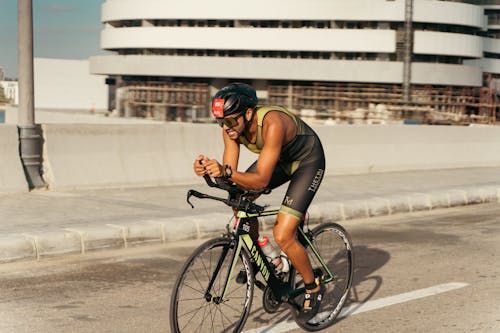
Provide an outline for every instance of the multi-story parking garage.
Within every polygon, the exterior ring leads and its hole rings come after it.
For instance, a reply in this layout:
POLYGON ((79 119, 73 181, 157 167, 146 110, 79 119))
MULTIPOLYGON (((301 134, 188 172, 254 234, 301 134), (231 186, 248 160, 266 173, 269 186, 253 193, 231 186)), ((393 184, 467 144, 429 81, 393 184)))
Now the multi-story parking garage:
POLYGON ((459 121, 492 122, 496 111, 496 79, 500 72, 500 6, 488 1, 382 0, 257 0, 250 2, 223 0, 202 1, 198 0, 107 0, 102 6, 102 22, 106 25, 101 35, 101 47, 115 54, 91 57, 91 73, 107 75, 115 93, 111 95, 116 109, 123 115, 149 116, 164 119, 187 119, 207 117, 208 103, 214 91, 230 81, 237 80, 254 84, 262 102, 284 105, 296 112, 327 118, 348 119, 353 110, 382 110, 396 117, 422 118, 431 115, 459 121))

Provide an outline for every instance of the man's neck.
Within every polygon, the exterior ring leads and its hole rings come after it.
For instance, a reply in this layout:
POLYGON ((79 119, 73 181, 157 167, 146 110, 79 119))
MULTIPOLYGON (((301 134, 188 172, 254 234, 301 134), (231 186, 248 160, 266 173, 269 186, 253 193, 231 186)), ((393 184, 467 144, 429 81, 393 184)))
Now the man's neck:
POLYGON ((255 109, 252 118, 249 123, 247 128, 245 132, 245 136, 247 140, 251 143, 255 143, 256 141, 257 133, 258 121, 256 112, 255 109))

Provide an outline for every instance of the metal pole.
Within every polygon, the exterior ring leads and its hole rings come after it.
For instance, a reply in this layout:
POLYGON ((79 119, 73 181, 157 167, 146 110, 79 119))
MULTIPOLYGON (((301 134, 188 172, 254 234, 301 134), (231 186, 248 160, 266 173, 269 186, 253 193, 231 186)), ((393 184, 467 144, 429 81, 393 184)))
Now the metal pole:
POLYGON ((32 9, 32 0, 18 0, 18 55, 19 77, 19 98, 18 121, 20 156, 28 183, 30 189, 45 187, 45 184, 41 176, 41 161, 42 143, 40 126, 35 125, 34 104, 34 85, 33 62, 33 32, 32 9))
POLYGON ((403 76, 403 102, 407 103, 411 102, 411 68, 412 48, 413 42, 412 33, 413 35, 412 27, 413 5, 413 0, 405 0, 405 16, 404 53, 403 76))
POLYGON ((32 0, 18 0, 18 52, 19 74, 19 105, 18 126, 34 126, 34 95, 33 72, 33 37, 32 14, 32 0))

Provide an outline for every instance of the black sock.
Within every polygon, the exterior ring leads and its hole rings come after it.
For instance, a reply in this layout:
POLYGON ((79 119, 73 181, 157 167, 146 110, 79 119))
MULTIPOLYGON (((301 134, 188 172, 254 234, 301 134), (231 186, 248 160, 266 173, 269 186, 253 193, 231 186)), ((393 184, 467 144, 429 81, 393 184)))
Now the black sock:
POLYGON ((305 284, 306 291, 307 290, 313 290, 317 288, 317 285, 315 281, 312 282, 307 284, 305 284))

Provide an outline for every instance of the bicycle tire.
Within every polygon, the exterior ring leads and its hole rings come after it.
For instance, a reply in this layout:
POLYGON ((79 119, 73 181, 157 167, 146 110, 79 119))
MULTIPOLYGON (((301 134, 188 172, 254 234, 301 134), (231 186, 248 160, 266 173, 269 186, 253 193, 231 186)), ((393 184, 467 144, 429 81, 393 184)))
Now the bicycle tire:
POLYGON ((241 331, 249 315, 253 297, 254 283, 254 277, 249 257, 246 251, 242 248, 235 268, 224 301, 217 303, 214 299, 222 294, 227 274, 230 269, 232 256, 235 250, 234 241, 227 237, 222 237, 209 240, 197 248, 188 259, 181 271, 174 286, 170 306, 170 321, 171 331, 175 333, 216 332, 230 332, 237 333, 241 331), (210 291, 211 297, 207 299, 205 293, 217 264, 221 258, 222 265, 210 291), (243 284, 237 284, 235 277, 242 268, 246 271, 247 282, 243 284), (223 250, 227 250, 226 255, 223 250))
MULTIPOLYGON (((321 256, 335 279, 331 282, 324 283, 325 291, 317 316, 306 322, 296 320, 297 325, 306 331, 318 331, 330 326, 334 323, 347 299, 352 284, 354 268, 354 258, 353 245, 350 237, 346 230, 338 224, 334 223, 325 223, 318 226, 312 230, 312 241, 321 256)), ((307 249, 313 270, 323 267, 312 251, 309 246, 307 249)), ((328 275, 323 271, 323 276, 328 275)))

